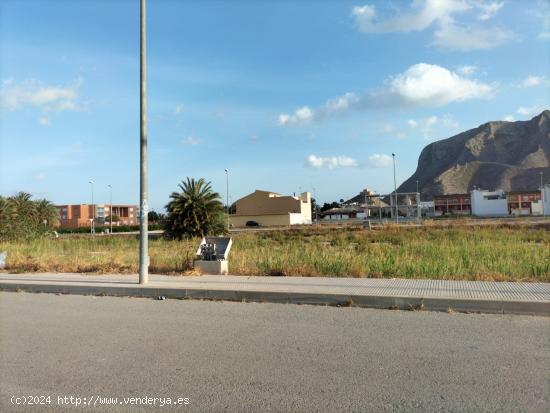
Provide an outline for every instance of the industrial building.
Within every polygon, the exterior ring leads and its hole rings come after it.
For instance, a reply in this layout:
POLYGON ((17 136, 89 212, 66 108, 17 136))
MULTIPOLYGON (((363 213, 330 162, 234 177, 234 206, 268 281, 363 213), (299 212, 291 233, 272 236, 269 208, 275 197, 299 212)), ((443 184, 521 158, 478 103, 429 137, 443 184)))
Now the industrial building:
POLYGON ((471 194, 449 194, 447 195, 442 195, 434 196, 433 199, 434 216, 438 216, 451 214, 456 215, 468 215, 472 213, 471 202, 471 194))
POLYGON ((472 215, 479 216, 503 216, 508 215, 508 201, 505 192, 501 190, 493 191, 489 191, 478 189, 471 190, 471 205, 472 215))
POLYGON ((511 191, 506 194, 508 206, 508 213, 511 215, 542 215, 541 191, 511 191))
POLYGON ((439 195, 433 197, 434 211, 434 216, 449 215, 464 215, 485 216, 530 215, 543 215, 543 205, 542 194, 540 190, 517 191, 506 192, 501 190, 491 191, 479 189, 473 189, 470 194, 459 194, 439 195))
POLYGON ((309 192, 302 193, 299 197, 295 196, 284 196, 274 192, 258 190, 236 201, 234 205, 234 213, 229 215, 229 222, 232 227, 242 227, 246 226, 247 222, 255 222, 262 226, 284 226, 300 224, 311 224, 312 220, 312 213, 311 196, 309 192))

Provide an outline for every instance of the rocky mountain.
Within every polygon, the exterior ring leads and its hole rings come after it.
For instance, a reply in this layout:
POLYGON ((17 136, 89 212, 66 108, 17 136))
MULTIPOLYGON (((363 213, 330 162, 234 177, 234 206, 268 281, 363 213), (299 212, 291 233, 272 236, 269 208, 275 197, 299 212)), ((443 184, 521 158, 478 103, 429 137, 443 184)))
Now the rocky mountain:
POLYGON ((506 191, 536 189, 540 186, 540 175, 542 171, 544 183, 550 181, 550 111, 545 109, 542 113, 528 121, 507 122, 503 121, 490 122, 447 139, 431 143, 422 150, 416 172, 398 188, 398 192, 415 192, 418 179, 422 199, 430 199, 434 195, 441 194, 466 193, 474 187, 490 190, 501 189, 506 191))

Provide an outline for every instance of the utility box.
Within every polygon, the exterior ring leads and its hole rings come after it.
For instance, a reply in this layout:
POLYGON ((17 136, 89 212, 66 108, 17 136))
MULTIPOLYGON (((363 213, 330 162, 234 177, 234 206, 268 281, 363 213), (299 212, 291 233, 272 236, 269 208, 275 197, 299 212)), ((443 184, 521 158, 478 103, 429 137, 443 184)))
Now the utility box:
POLYGON ((216 275, 228 275, 228 258, 232 243, 231 237, 204 237, 199 245, 194 262, 194 268, 200 270, 202 273, 216 275))
POLYGON ((0 269, 5 269, 6 265, 7 253, 6 251, 0 251, 0 269))

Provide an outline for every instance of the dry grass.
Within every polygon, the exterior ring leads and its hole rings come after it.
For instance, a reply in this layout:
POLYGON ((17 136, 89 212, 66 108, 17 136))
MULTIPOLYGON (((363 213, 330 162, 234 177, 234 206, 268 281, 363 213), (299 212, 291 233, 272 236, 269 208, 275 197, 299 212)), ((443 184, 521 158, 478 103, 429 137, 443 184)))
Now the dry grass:
MULTIPOLYGON (((550 281, 550 232, 547 228, 511 227, 427 227, 414 228, 389 228, 385 230, 371 231, 349 228, 340 230, 316 228, 235 235, 230 258, 230 273, 238 275, 366 277, 387 278, 418 278, 517 281, 550 281)), ((8 250, 8 272, 39 272, 136 273, 138 269, 138 240, 133 237, 96 237, 44 239, 18 243, 0 243, 0 250, 8 250)), ((197 239, 182 241, 150 240, 151 273, 198 275, 192 268, 192 262, 198 243, 197 239)))

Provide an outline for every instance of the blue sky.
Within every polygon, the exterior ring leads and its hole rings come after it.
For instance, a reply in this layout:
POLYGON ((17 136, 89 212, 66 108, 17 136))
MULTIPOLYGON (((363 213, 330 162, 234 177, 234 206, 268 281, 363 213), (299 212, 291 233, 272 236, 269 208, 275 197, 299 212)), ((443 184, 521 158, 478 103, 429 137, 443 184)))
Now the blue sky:
MULTIPOLYGON (((351 197, 366 187, 385 193, 393 189, 391 153, 397 153, 397 182, 401 182, 413 173, 423 146, 492 120, 526 120, 550 106, 550 2, 544 1, 420 0, 412 1, 184 1, 148 0, 149 205, 160 211, 184 177, 205 177, 225 199, 225 167, 230 171, 230 197, 233 201, 259 188, 286 194, 314 189, 321 203, 351 197)), ((0 194, 7 195, 23 190, 58 203, 90 202, 89 178, 95 181, 95 202, 108 202, 108 184, 113 185, 113 203, 139 203, 139 1, 18 1, 0 0, 0 194)))

